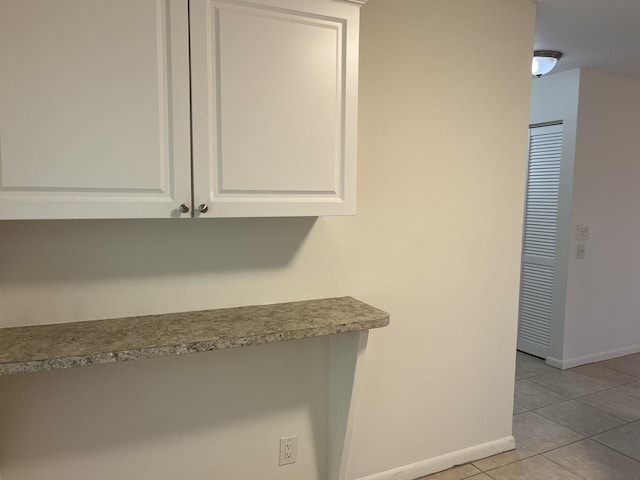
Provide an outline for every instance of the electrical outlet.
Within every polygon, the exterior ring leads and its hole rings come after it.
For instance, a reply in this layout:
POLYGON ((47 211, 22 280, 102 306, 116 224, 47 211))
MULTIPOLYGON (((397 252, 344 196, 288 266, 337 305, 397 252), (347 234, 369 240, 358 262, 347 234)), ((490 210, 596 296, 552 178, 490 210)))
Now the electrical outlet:
POLYGON ((581 260, 585 259, 586 245, 584 244, 578 244, 577 247, 577 259, 581 260))
POLYGON ((298 439, 297 435, 291 435, 293 436, 285 437, 280 439, 280 454, 279 465, 285 465, 295 463, 297 460, 297 445, 298 439))

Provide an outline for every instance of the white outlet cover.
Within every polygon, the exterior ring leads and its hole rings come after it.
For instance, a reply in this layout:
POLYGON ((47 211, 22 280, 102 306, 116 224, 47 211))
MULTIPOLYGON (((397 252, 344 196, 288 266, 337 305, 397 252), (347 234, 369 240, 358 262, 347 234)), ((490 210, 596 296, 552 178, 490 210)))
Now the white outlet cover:
POLYGON ((296 434, 292 436, 284 437, 280 439, 279 466, 291 464, 297 462, 297 456, 298 438, 296 434))

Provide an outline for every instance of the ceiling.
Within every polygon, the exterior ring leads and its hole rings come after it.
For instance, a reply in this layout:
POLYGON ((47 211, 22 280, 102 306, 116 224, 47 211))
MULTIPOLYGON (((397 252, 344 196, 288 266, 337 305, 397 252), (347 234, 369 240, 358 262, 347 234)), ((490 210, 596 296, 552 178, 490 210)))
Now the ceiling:
POLYGON ((562 52, 563 56, 554 69, 554 73, 581 67, 590 68, 613 74, 634 77, 640 79, 640 0, 537 0, 537 13, 535 43, 535 50, 557 50, 562 52))

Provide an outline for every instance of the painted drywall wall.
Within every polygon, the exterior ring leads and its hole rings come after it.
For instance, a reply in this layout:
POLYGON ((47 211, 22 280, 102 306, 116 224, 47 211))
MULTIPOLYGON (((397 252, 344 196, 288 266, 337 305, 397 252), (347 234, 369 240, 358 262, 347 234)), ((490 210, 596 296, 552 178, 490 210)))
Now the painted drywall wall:
POLYGON ((578 120, 578 106, 580 86, 580 68, 569 71, 532 79, 532 85, 530 115, 530 125, 561 121, 563 125, 562 159, 560 177, 560 188, 558 202, 557 245, 556 250, 554 284, 551 325, 551 334, 547 362, 554 366, 562 368, 565 356, 564 349, 566 301, 568 266, 570 252, 572 196, 577 124, 578 120))
MULTIPOLYGON (((263 303, 350 294, 392 313, 392 326, 370 333, 355 420, 347 478, 407 478, 411 472, 429 473, 482 452, 494 453, 510 436, 529 94, 529 59, 533 41, 534 3, 528 0, 370 0, 362 9, 358 213, 355 217, 270 219, 103 221, 0 222, 0 324, 7 326, 263 303), (494 51, 490 59, 477 53, 494 51)), ((306 341, 0 379, 0 462, 5 480, 47 480, 126 478, 243 478, 325 480, 328 343, 323 338, 306 341), (298 432, 300 444, 299 463, 285 469, 277 466, 277 438, 298 432)))
POLYGON ((0 419, 3 472, 3 479, 15 479, 150 478, 171 479, 252 478, 259 467, 268 479, 326 479, 327 395, 325 342, 308 340, 276 346, 269 345, 246 349, 194 355, 13 377, 3 381, 0 419), (278 438, 295 433, 300 435, 299 462, 289 468, 278 468, 278 438))
POLYGON ((580 77, 580 68, 568 71, 544 76, 540 78, 532 78, 532 84, 530 110, 530 121, 532 125, 556 121, 562 121, 566 124, 575 124, 577 120, 578 101, 580 77))
POLYGON ((382 304, 392 313, 392 328, 373 334, 356 419, 353 478, 400 467, 510 435, 512 379, 508 379, 515 342, 527 135, 526 129, 530 88, 530 55, 534 5, 527 1, 371 1, 362 10, 362 29, 359 182, 361 197, 356 223, 367 222, 376 240, 362 243, 363 253, 375 260, 382 304), (496 47, 501 53, 488 59, 475 54, 496 47), (391 452, 385 444, 402 438, 403 447, 391 452))
POLYGON ((580 89, 572 218, 572 235, 566 310, 565 357, 571 364, 584 363, 640 351, 640 298, 637 293, 640 282, 640 256, 635 247, 640 230, 640 213, 638 209, 638 182, 640 178, 640 165, 637 160, 640 143, 638 132, 640 128, 640 80, 610 75, 583 68, 580 77, 580 89), (590 227, 585 260, 576 260, 576 229, 578 224, 585 224, 590 227))
POLYGON ((640 351, 640 329, 637 322, 637 312, 640 301, 636 294, 640 256, 634 254, 633 239, 637 232, 636 185, 640 172, 634 160, 640 143, 636 133, 640 125, 637 114, 640 103, 640 80, 615 76, 587 69, 578 69, 533 80, 530 123, 539 123, 560 120, 564 121, 562 180, 560 204, 557 284, 555 292, 552 343, 547 361, 555 366, 566 368, 640 351), (590 226, 590 239, 585 242, 577 242, 577 227, 580 223, 590 226), (586 244, 586 259, 577 260, 578 243, 586 244))

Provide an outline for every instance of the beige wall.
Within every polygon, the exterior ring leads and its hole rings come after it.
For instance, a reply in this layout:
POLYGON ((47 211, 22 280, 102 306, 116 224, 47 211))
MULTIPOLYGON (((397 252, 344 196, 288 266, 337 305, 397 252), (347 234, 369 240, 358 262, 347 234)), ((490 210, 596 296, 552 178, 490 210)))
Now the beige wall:
POLYGON ((563 177, 561 191, 559 231, 565 235, 559 246, 565 254, 559 257, 559 278, 565 283, 555 293, 554 306, 560 306, 562 310, 554 308, 554 333, 548 361, 562 369, 640 351, 640 328, 637 321, 640 304, 637 291, 640 256, 635 253, 635 238, 640 232, 637 204, 637 185, 640 174, 636 159, 640 145, 638 112, 640 108, 640 80, 610 75, 588 69, 579 69, 552 75, 532 82, 531 123, 564 120, 563 153, 563 177), (587 242, 585 260, 577 260, 577 224, 587 224, 590 228, 590 238, 587 242))
MULTIPOLYGON (((533 38, 534 4, 528 0, 372 0, 362 8, 358 216, 338 218, 246 219, 198 221, 126 221, 0 222, 0 323, 4 326, 66 321, 345 295, 351 295, 391 312, 392 325, 370 335, 355 423, 353 453, 347 477, 354 479, 418 464, 433 469, 432 459, 510 437, 529 90, 529 61, 533 38)), ((327 369, 328 344, 324 338, 298 342, 0 379, 0 464, 4 480, 136 478, 243 478, 321 480, 326 473, 327 369), (293 433, 300 435, 300 462, 289 468, 277 468, 277 438, 293 433)))
POLYGON ((530 118, 531 125, 562 121, 563 125, 562 154, 558 210, 557 240, 551 325, 551 334, 547 362, 562 369, 565 357, 564 348, 567 280, 571 237, 574 230, 571 225, 571 214, 573 190, 574 163, 576 154, 576 131, 578 127, 578 107, 581 73, 580 68, 568 71, 532 79, 530 118))
POLYGON ((565 345, 566 358, 583 363, 640 351, 640 335, 638 286, 640 282, 640 253, 635 249, 640 231, 640 212, 638 208, 638 183, 640 179, 640 165, 638 161, 640 121, 640 80, 581 69, 572 218, 573 235, 571 246, 567 300, 565 345), (586 244, 586 260, 576 261, 576 249, 575 228, 579 223, 590 226, 590 237, 586 244))

